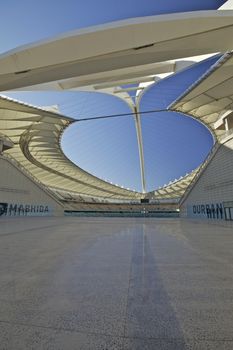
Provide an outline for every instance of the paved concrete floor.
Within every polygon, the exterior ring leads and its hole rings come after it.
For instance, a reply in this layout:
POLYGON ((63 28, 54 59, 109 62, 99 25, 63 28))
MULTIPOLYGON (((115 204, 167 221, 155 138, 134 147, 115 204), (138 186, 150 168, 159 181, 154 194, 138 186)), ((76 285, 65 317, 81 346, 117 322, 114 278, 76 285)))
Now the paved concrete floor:
POLYGON ((1 219, 0 228, 0 349, 25 350, 43 349, 66 350, 121 350, 174 350, 195 349, 212 350, 233 349, 233 228, 196 222, 190 222, 174 219, 66 218, 49 218, 1 219))

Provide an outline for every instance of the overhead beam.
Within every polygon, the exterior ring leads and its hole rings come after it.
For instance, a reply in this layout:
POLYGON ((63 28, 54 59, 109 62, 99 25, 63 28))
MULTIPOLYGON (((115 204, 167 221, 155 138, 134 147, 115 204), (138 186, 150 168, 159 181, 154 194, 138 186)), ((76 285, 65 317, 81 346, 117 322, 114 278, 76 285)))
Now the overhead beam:
MULTIPOLYGON (((100 73, 110 76, 122 69, 131 70, 156 63, 199 55, 233 50, 232 38, 233 34, 233 10, 223 11, 198 11, 137 18, 106 24, 101 26, 88 28, 66 34, 56 38, 22 47, 0 55, 0 91, 11 90, 68 79, 83 77, 86 81, 86 86, 92 80, 93 76, 100 73)), ((65 86, 77 86, 77 81, 65 82, 65 86)))

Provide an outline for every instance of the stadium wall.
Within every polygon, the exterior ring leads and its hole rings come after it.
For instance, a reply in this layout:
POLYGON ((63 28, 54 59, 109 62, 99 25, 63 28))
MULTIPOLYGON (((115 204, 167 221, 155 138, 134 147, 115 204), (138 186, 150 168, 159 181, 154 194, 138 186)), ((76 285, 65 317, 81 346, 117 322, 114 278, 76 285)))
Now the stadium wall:
POLYGON ((51 216, 60 216, 64 215, 64 210, 62 205, 48 190, 34 180, 14 163, 13 161, 2 155, 0 158, 0 170, 1 168, 0 177, 1 175, 0 184, 0 216, 51 216))
POLYGON ((202 171, 190 189, 184 196, 181 202, 180 209, 180 216, 182 217, 213 220, 233 220, 233 134, 227 136, 207 165, 202 171))

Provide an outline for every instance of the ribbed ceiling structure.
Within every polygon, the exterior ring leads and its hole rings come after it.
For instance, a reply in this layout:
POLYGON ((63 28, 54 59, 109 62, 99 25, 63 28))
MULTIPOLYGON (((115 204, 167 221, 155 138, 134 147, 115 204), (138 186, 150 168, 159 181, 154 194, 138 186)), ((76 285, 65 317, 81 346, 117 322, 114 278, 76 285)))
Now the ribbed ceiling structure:
MULTIPOLYGON (((106 198, 133 200, 137 200, 146 197, 141 193, 127 190, 104 181, 86 172, 82 169, 78 167, 66 158, 60 147, 60 138, 65 128, 76 120, 71 119, 53 112, 31 106, 12 100, 8 98, 0 97, 0 132, 11 139, 15 147, 5 152, 12 157, 26 170, 34 177, 48 187, 53 188, 59 188, 68 191, 72 190, 84 195, 106 198)), ((169 185, 150 194, 151 198, 159 199, 172 198, 178 198, 185 190, 195 173, 193 173, 184 178, 169 185)))
POLYGON ((231 113, 233 106, 233 52, 228 52, 219 59, 206 73, 169 107, 171 109, 175 111, 181 112, 194 118, 205 124, 212 132, 218 141, 221 141, 221 136, 225 134, 225 130, 219 127, 217 122, 220 118, 220 117, 228 112, 231 113))

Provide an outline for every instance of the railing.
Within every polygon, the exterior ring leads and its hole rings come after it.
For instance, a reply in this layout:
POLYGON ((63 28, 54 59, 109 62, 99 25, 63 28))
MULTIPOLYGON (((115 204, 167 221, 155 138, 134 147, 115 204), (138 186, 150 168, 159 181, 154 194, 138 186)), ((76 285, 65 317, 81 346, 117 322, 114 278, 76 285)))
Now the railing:
POLYGON ((110 212, 104 211, 77 211, 65 210, 64 214, 66 215, 64 216, 85 217, 125 217, 123 218, 129 217, 150 218, 178 218, 179 216, 179 212, 175 211, 159 212, 145 212, 147 213, 141 212, 124 212, 118 211, 113 212, 109 211, 110 212))

